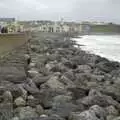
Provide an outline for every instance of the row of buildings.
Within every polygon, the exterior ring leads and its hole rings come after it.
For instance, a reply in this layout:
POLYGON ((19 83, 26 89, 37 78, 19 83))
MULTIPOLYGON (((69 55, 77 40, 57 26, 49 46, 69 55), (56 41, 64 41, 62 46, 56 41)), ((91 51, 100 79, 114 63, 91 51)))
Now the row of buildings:
POLYGON ((73 22, 64 22, 62 18, 61 21, 56 22, 50 21, 34 21, 30 22, 31 26, 30 30, 33 31, 49 32, 61 32, 59 33, 64 32, 70 32, 85 33, 89 33, 91 31, 93 30, 91 29, 95 27, 93 26, 106 26, 110 23, 101 22, 97 21, 92 22, 88 21, 84 21, 79 23, 73 22))
MULTIPOLYGON (((53 22, 55 21, 48 21, 50 20, 46 21, 45 20, 43 21, 39 20, 29 21, 16 21, 16 19, 14 18, 0 18, 0 30, 3 27, 7 27, 9 33, 14 32, 32 31, 48 32, 67 33, 75 32, 76 33, 89 33, 93 31, 93 32, 96 31, 100 32, 101 31, 106 31, 102 29, 106 29, 105 28, 107 29, 105 30, 111 29, 115 26, 111 26, 113 27, 111 28, 112 27, 110 26, 115 24, 102 22, 96 21, 92 22, 88 21, 84 21, 80 23, 72 22, 65 22, 62 18, 61 21, 53 22)), ((117 27, 116 29, 118 29, 117 27)))
POLYGON ((8 28, 8 31, 9 33, 14 32, 31 31, 49 32, 64 33, 68 33, 72 32, 77 33, 81 33, 85 32, 85 33, 90 31, 90 25, 86 23, 82 23, 68 22, 64 22, 62 18, 62 20, 57 22, 49 21, 22 21, 24 22, 20 21, 16 21, 15 18, 0 18, 0 28, 4 27, 4 26, 8 28))
POLYGON ((0 18, 0 34, 2 29, 2 28, 6 28, 8 33, 12 33, 25 31, 24 30, 24 26, 19 24, 15 19, 16 18, 0 18))
POLYGON ((30 30, 33 31, 50 32, 54 32, 59 33, 65 32, 64 33, 72 32, 79 33, 84 32, 88 32, 90 30, 90 26, 86 24, 71 23, 65 23, 57 22, 53 22, 53 23, 39 24, 35 25, 35 24, 32 26, 31 26, 30 30))

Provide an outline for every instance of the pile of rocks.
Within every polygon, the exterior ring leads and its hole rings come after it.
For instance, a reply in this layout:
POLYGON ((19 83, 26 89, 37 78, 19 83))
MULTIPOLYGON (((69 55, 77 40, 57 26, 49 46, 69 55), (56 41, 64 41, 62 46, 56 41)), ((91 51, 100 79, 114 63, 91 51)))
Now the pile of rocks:
POLYGON ((120 77, 119 73, 120 69, 120 64, 116 62, 111 62, 104 58, 90 54, 88 54, 80 49, 74 48, 74 42, 71 41, 63 36, 59 34, 47 34, 34 33, 31 42, 31 49, 30 53, 31 61, 27 68, 27 79, 17 83, 12 81, 2 81, 0 85, 0 120, 120 120, 120 96, 119 91, 120 77))

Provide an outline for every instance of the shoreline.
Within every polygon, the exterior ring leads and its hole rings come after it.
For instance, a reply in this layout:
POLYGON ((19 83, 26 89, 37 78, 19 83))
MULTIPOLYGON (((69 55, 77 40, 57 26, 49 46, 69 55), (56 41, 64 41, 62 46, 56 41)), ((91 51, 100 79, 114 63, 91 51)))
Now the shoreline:
MULTIPOLYGON (((79 36, 81 35, 77 35, 80 37, 76 37, 76 36, 70 39, 75 43, 75 47, 84 51, 89 54, 92 54, 100 57, 103 58, 107 59, 111 62, 116 62, 120 63, 120 61, 115 58, 111 58, 106 56, 105 54, 93 52, 88 50, 86 50, 83 48, 81 48, 81 46, 85 46, 88 47, 85 45, 77 43, 77 41, 73 39, 79 39, 83 38, 79 36)), ((104 34, 99 34, 102 35, 104 34)), ((94 33, 93 35, 95 35, 94 33)), ((106 35, 108 35, 107 33, 106 35)), ((117 33, 117 35, 118 35, 118 34, 117 33)), ((108 56, 109 56, 109 55, 108 54, 108 56)))

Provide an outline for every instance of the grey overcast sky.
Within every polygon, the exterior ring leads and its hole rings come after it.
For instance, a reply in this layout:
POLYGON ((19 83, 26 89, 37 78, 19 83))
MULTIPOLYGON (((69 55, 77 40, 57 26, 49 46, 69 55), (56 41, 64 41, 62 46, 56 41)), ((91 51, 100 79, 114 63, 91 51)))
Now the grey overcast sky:
POLYGON ((38 19, 41 20, 60 20, 61 16, 62 17, 66 20, 73 21, 100 21, 111 22, 120 23, 120 14, 119 16, 120 8, 120 0, 0 0, 0 17, 16 17, 17 19, 24 20, 38 19))

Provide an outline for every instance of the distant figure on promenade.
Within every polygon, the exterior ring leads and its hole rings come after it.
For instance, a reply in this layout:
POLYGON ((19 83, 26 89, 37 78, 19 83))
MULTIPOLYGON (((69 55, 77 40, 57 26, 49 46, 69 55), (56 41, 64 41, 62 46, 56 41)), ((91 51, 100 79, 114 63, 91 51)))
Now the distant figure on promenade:
POLYGON ((2 26, 0 24, 0 34, 1 32, 2 26))
POLYGON ((1 29, 1 33, 8 33, 8 28, 6 27, 2 27, 1 29))

